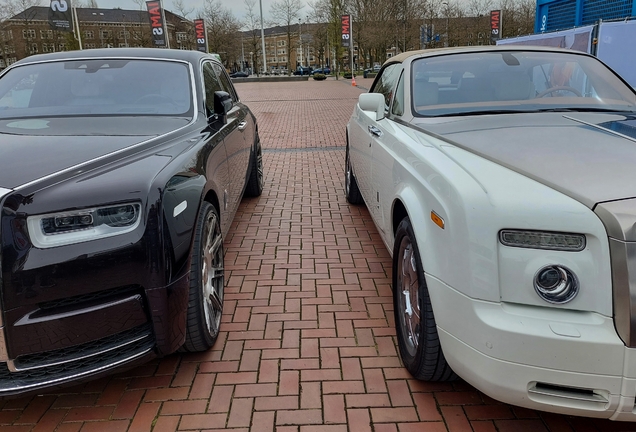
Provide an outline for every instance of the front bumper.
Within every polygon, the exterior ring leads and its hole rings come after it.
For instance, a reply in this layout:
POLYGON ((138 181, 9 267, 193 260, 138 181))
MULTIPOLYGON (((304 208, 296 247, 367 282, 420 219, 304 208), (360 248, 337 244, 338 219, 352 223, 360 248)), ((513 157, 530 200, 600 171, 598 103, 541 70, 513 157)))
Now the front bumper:
POLYGON ((446 359, 455 372, 468 382, 489 396, 507 403, 534 409, 565 414, 620 420, 636 421, 636 349, 626 347, 615 331, 613 319, 599 314, 540 307, 488 302, 471 299, 428 274, 427 281, 441 343, 446 359))

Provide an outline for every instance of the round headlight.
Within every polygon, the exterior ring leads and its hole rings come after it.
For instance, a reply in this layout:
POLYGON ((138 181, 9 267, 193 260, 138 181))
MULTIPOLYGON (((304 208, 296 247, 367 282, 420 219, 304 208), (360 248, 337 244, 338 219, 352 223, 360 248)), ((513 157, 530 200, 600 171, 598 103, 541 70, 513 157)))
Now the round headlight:
POLYGON ((573 299, 578 293, 579 287, 578 279, 572 271, 565 267, 560 265, 551 265, 541 268, 536 274, 534 280, 534 286, 535 290, 540 297, 546 301, 551 303, 558 304, 566 303, 573 299))

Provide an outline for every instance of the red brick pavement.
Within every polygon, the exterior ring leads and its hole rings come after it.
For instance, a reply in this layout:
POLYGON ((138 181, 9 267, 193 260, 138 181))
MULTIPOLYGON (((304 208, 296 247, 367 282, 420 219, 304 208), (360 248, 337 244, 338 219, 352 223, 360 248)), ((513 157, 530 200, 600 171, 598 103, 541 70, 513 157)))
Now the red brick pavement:
MULTIPOLYGON (((202 354, 176 354, 127 372, 55 393, 0 402, 0 431, 69 432, 152 432, 234 430, 294 432, 407 432, 411 431, 542 432, 636 430, 636 425, 540 413, 499 403, 463 382, 429 383, 414 381, 402 367, 396 351, 390 284, 391 262, 365 207, 348 206, 343 194, 344 128, 360 90, 343 81, 238 84, 239 92, 258 117, 264 149, 266 180, 262 197, 244 200, 226 242, 227 285, 222 330, 214 349, 202 354)), ((360 79, 357 84, 368 87, 371 81, 360 79)))

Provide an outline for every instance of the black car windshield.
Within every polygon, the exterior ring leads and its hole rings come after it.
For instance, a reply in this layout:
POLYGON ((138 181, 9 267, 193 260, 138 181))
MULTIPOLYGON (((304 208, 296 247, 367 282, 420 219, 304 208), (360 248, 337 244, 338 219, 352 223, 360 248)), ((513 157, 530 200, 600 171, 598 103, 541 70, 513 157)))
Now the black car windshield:
POLYGON ((0 118, 8 118, 98 115, 136 116, 157 115, 182 116, 191 117, 193 112, 189 68, 183 63, 168 61, 146 60, 90 59, 46 62, 15 67, 0 78, 0 118))
POLYGON ((636 112, 636 96, 633 89, 625 84, 611 71, 595 58, 575 53, 536 51, 491 51, 487 52, 472 52, 421 58, 412 62, 412 107, 415 116, 442 116, 549 111, 607 111, 636 112))

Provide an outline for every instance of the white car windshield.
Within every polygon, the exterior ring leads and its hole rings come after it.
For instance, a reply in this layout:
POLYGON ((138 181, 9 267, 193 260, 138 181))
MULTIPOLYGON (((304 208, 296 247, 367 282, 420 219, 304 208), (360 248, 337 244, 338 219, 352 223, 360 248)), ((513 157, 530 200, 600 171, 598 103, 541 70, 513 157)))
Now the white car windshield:
POLYGON ((415 116, 439 116, 481 114, 505 112, 568 111, 611 111, 636 112, 636 96, 633 89, 622 82, 615 74, 594 58, 575 53, 532 51, 490 51, 437 56, 418 59, 412 62, 412 105, 415 116))
POLYGON ((98 115, 136 116, 143 115, 191 116, 193 111, 190 84, 190 75, 188 67, 183 63, 167 61, 102 59, 58 61, 23 65, 13 68, 0 78, 0 118, 8 118, 98 115))

